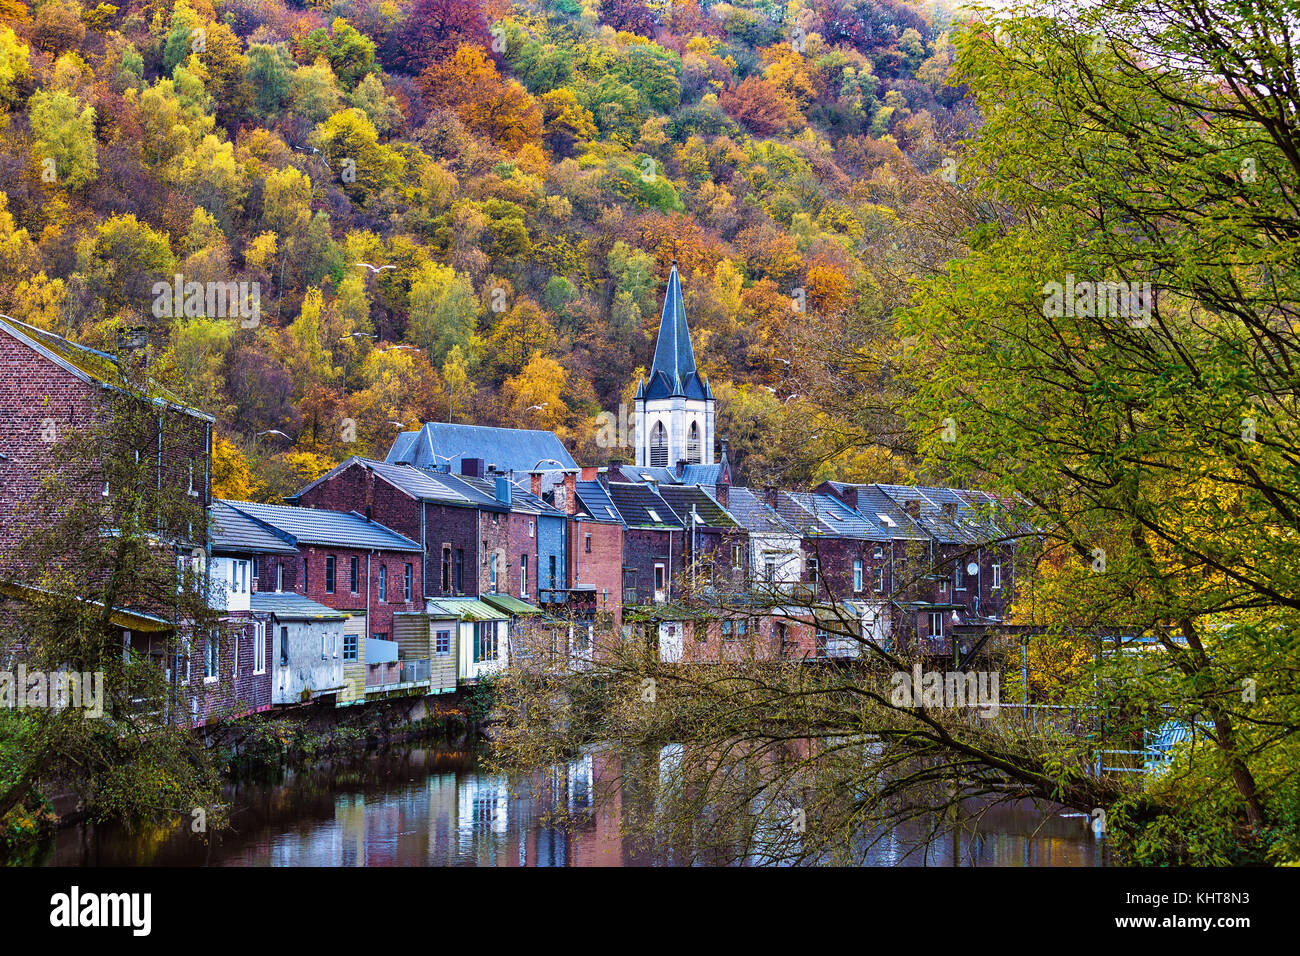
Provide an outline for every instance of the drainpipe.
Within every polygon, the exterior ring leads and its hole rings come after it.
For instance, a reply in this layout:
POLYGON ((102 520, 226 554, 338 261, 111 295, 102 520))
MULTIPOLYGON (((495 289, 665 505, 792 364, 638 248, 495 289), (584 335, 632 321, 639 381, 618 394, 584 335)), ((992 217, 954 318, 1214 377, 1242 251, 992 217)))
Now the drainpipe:
MULTIPOLYGON (((372 548, 367 555, 366 584, 366 633, 362 636, 367 638, 372 624, 371 617, 371 559, 374 552, 372 548)), ((364 682, 363 684, 363 698, 364 696, 364 682)))

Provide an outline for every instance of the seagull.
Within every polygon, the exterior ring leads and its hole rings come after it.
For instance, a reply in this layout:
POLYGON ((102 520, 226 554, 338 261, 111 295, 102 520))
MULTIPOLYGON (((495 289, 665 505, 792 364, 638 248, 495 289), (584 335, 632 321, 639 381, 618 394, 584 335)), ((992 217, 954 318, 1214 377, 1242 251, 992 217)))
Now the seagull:
POLYGON ((396 345, 377 350, 381 353, 394 350, 407 349, 419 350, 416 346, 403 344, 404 345, 396 345))
POLYGON ((787 403, 792 400, 796 399, 800 397, 799 393, 793 393, 787 397, 783 402, 787 403))
POLYGON ((291 437, 282 431, 275 429, 261 431, 256 433, 256 437, 263 435, 272 434, 279 435, 291 441, 293 440, 291 437))
POLYGON ((356 266, 366 268, 375 274, 385 270, 396 269, 395 265, 389 265, 377 266, 364 262, 356 262, 356 266))
POLYGON ((779 357, 775 357, 777 361, 782 363, 787 366, 791 366, 791 361, 787 359, 779 357))
POLYGON ((394 425, 396 427, 401 428, 405 428, 405 422, 399 422, 390 420, 390 424, 394 425))
POLYGON ((528 407, 525 411, 540 410, 545 408, 549 403, 544 402, 538 405, 533 405, 528 407))
POLYGON ((377 336, 372 334, 355 331, 339 338, 339 341, 345 341, 350 338, 355 337, 368 337, 373 339, 377 339, 377 336))

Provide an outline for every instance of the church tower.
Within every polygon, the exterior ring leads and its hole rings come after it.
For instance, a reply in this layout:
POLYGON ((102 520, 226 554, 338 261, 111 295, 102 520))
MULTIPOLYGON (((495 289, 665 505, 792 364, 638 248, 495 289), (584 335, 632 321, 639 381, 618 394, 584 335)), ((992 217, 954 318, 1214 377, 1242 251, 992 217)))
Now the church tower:
POLYGON ((714 464, 714 427, 715 401, 707 380, 697 370, 685 314, 677 267, 674 259, 668 282, 653 363, 648 379, 639 383, 634 405, 636 448, 636 465, 675 468, 678 462, 714 464))

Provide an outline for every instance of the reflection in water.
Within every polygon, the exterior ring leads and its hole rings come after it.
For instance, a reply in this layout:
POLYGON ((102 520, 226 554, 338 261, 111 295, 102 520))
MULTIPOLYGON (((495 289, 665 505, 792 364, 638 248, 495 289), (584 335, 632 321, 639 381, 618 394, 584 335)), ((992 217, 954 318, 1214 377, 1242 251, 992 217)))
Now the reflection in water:
MULTIPOLYGON (((391 866, 412 865, 519 866, 617 866, 672 865, 672 852, 646 848, 620 831, 624 801, 639 799, 631 790, 608 786, 619 775, 612 759, 589 755, 515 781, 479 768, 472 754, 417 749, 292 772, 273 782, 241 782, 228 787, 232 828, 205 841, 184 819, 174 831, 133 832, 87 825, 58 832, 41 862, 51 865, 391 866)), ((951 833, 926 844, 924 826, 900 827, 877 842, 867 861, 874 865, 1091 866, 1102 862, 1100 846, 1078 821, 1023 808, 992 807, 974 832, 951 833)), ((678 754, 662 755, 666 771, 678 754)))

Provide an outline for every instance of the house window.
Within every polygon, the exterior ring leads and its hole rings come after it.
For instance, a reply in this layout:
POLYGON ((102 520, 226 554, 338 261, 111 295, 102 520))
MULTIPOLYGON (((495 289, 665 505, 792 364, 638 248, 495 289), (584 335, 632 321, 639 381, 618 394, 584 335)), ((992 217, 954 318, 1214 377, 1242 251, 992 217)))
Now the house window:
POLYGON ((733 622, 729 619, 724 619, 721 623, 721 636, 723 641, 729 641, 733 639, 733 622))
POLYGON ((359 573, 359 562, 357 556, 350 557, 350 569, 349 567, 350 578, 349 582, 350 588, 350 593, 354 594, 358 593, 359 573))
POLYGON ((863 591, 863 563, 861 559, 855 559, 853 566, 853 589, 855 593, 863 591))
POLYGON ((189 463, 188 490, 188 494, 197 497, 198 493, 194 485, 194 463, 192 459, 189 463))
POLYGON ((818 558, 814 556, 810 556, 807 561, 808 578, 810 582, 816 583, 818 579, 819 569, 818 558))
POLYGON ((457 593, 464 593, 463 581, 464 563, 464 553, 463 549, 457 549, 455 575, 455 587, 457 593))
POLYGON ((767 557, 764 561, 764 578, 766 582, 771 583, 775 581, 776 565, 775 560, 767 557))
POLYGON ((325 590, 327 594, 331 594, 335 593, 335 582, 336 561, 335 556, 331 555, 326 557, 325 584, 325 590))
POLYGON ((535 521, 530 519, 529 524, 529 537, 531 538, 535 536, 535 521))
POLYGON ((331 643, 332 639, 330 635, 323 634, 321 638, 321 659, 325 660, 329 657, 331 643))
POLYGON ((276 579, 275 590, 279 592, 283 591, 284 567, 282 563, 276 565, 276 579))
POLYGON ((379 567, 378 590, 378 600, 385 603, 387 595, 387 570, 386 565, 381 564, 379 567))
POLYGON ((992 578, 991 589, 1000 589, 1002 586, 1002 567, 1000 562, 994 562, 991 566, 992 578))
POLYGON ((943 638, 943 621, 944 617, 943 612, 936 611, 932 611, 928 613, 929 623, 929 636, 932 638, 943 638))
POLYGON ((452 555, 451 548, 448 546, 443 548, 442 553, 441 576, 442 584, 441 589, 444 594, 450 593, 451 587, 451 579, 452 555))
POLYGON ((254 622, 253 662, 253 674, 264 674, 266 667, 266 649, 265 642, 266 636, 264 626, 261 622, 254 622))
POLYGON ((960 561, 954 567, 953 583, 954 581, 954 590, 960 591, 965 590, 963 571, 960 561))
POLYGON ((205 645, 204 676, 205 681, 217 681, 219 674, 219 642, 218 635, 214 632, 208 636, 205 645))
POLYGON ((520 564, 520 597, 525 599, 528 595, 528 556, 522 553, 520 564))
POLYGON ((551 588, 555 588, 557 584, 557 559, 555 555, 549 555, 549 583, 551 588))
POLYGON ((496 660, 498 651, 497 638, 497 621, 474 622, 474 662, 490 661, 496 660))
POLYGON ((409 603, 412 599, 413 581, 413 565, 406 562, 404 572, 404 601, 409 603))
POLYGON ((493 553, 490 557, 489 580, 489 590, 492 594, 497 592, 497 555, 493 553))
POLYGON ((287 626, 282 626, 280 630, 280 643, 281 647, 280 662, 282 666, 287 666, 289 662, 289 630, 287 626))
POLYGON ((592 549, 592 533, 585 533, 585 553, 591 553, 592 549))
POLYGON ((688 433, 686 453, 686 460, 691 463, 700 463, 702 460, 701 453, 700 430, 697 422, 692 422, 688 433))
POLYGON ((873 555, 875 559, 883 559, 884 555, 884 550, 882 545, 876 545, 874 549, 873 555))
POLYGON ((743 547, 739 544, 733 544, 732 549, 732 562, 734 568, 740 568, 743 564, 743 547))
POLYGON ((878 567, 874 569, 875 583, 875 591, 878 593, 883 593, 885 589, 885 571, 883 567, 878 567))
POLYGON ((357 633, 344 634, 343 641, 343 659, 346 661, 354 661, 358 660, 359 639, 357 633))
POLYGON ((654 587, 657 592, 663 592, 665 583, 665 566, 658 563, 654 565, 654 587))
POLYGON ((435 653, 439 656, 447 656, 450 652, 450 630, 440 630, 435 633, 435 653))

